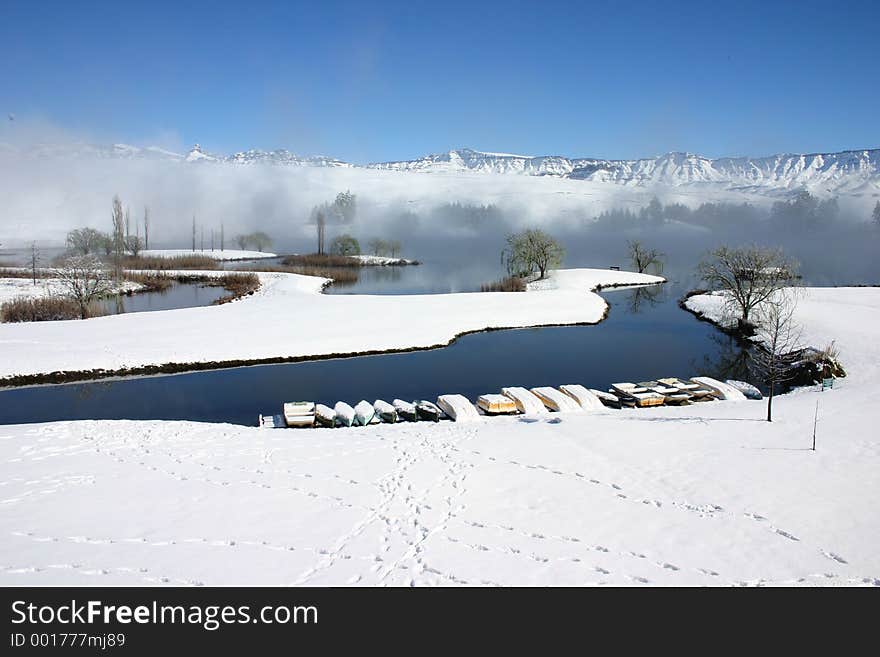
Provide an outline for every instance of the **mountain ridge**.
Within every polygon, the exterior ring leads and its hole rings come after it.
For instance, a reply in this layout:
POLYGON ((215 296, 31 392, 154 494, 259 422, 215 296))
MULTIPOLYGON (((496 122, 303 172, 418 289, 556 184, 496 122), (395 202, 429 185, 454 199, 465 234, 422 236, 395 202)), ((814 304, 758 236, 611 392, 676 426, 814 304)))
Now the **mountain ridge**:
POLYGON ((467 148, 460 148, 407 160, 355 164, 327 156, 300 156, 285 149, 270 150, 252 149, 227 155, 214 154, 204 151, 198 143, 185 155, 153 146, 143 147, 120 144, 105 146, 77 142, 68 145, 40 144, 24 152, 6 144, 0 144, 0 151, 10 151, 42 157, 85 157, 159 160, 201 164, 260 165, 367 169, 427 173, 456 173, 463 172, 543 176, 638 186, 720 184, 728 187, 793 189, 816 187, 830 191, 860 191, 880 189, 880 148, 853 149, 836 152, 782 153, 759 157, 735 156, 712 158, 684 151, 674 151, 653 157, 632 159, 576 158, 560 155, 530 156, 488 152, 467 148))

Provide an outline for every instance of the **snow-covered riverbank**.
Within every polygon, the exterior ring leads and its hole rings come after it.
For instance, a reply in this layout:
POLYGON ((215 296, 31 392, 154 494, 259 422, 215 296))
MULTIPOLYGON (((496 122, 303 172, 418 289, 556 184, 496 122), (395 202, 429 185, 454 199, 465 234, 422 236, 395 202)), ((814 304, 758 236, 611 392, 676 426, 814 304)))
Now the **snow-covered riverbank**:
POLYGON ((836 339, 849 375, 828 392, 804 389, 776 398, 774 423, 763 422, 764 404, 748 401, 530 418, 484 418, 472 424, 399 424, 350 429, 274 430, 181 422, 88 421, 0 427, 0 459, 5 469, 0 494, 0 582, 4 584, 294 584, 421 585, 480 584, 571 585, 880 585, 880 509, 880 438, 875 430, 875 400, 880 388, 880 348, 875 335, 880 316, 880 288, 807 289, 796 310, 810 345, 836 339), (809 451, 817 400, 819 404, 817 452, 809 451))
POLYGON ((319 294, 328 279, 280 273, 260 273, 261 287, 253 296, 221 306, 103 317, 83 321, 0 324, 0 379, 62 371, 119 370, 171 364, 236 362, 423 348, 447 344, 459 334, 487 329, 600 322, 608 304, 591 290, 601 285, 652 284, 664 280, 656 276, 608 270, 583 269, 559 271, 554 289, 522 293, 475 293, 393 296, 319 294))
MULTIPOLYGON (((66 294, 66 290, 58 278, 38 278, 35 285, 31 278, 0 278, 0 304, 18 298, 34 298, 52 296, 58 296, 66 294)), ((115 293, 129 294, 142 289, 143 285, 130 281, 125 281, 117 287, 115 293)))

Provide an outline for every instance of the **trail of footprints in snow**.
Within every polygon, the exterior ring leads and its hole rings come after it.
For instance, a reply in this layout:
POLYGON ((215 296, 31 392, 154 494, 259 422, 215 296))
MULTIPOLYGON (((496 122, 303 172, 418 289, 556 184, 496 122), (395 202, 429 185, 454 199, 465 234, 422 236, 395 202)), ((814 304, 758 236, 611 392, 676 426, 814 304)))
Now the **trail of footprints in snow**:
MULTIPOLYGON (((474 521, 458 518, 461 523, 477 528, 495 529, 517 534, 528 539, 549 540, 562 543, 568 546, 576 546, 586 552, 611 553, 610 549, 604 546, 590 543, 584 539, 575 536, 563 535, 552 535, 524 530, 508 525, 474 521)), ((525 554, 519 548, 507 547, 502 552, 524 556, 534 561, 545 563, 553 560, 580 563, 582 559, 578 556, 556 557, 543 556, 533 553, 525 554)), ((616 551, 617 555, 638 560, 648 560, 647 554, 631 551, 616 551)), ((662 569, 674 572, 679 572, 681 568, 671 563, 661 560, 653 561, 654 565, 662 569)), ((719 573, 713 570, 697 567, 696 571, 708 576, 718 577, 719 573)), ((612 574, 609 570, 599 567, 592 568, 601 574, 612 574)), ((493 549, 476 543, 476 551, 487 551, 493 549)), ((458 542, 473 548, 473 544, 466 543, 455 538, 452 542, 458 542)))
MULTIPOLYGON (((473 464, 450 458, 455 445, 448 441, 437 441, 423 438, 417 445, 420 456, 428 455, 441 463, 445 471, 438 481, 424 489, 418 497, 411 495, 412 489, 411 484, 407 484, 404 502, 409 508, 409 513, 401 520, 394 522, 395 527, 408 545, 403 554, 382 573, 380 577, 383 581, 395 570, 410 570, 409 562, 418 574, 430 573, 450 582, 457 583, 467 583, 451 573, 444 573, 429 567, 424 558, 423 543, 432 535, 445 531, 449 520, 466 507, 462 504, 454 504, 456 499, 462 497, 466 492, 465 483, 467 476, 466 470, 473 467, 473 464), (421 506, 423 502, 436 487, 443 487, 448 485, 456 491, 453 495, 447 495, 443 501, 447 508, 441 520, 432 527, 426 526, 421 520, 421 506), (410 542, 406 528, 411 525, 416 532, 415 539, 410 542)), ((387 551, 389 547, 387 543, 391 524, 386 521, 385 532, 382 539, 386 544, 382 549, 387 551)), ((475 430, 467 433, 460 440, 467 440, 476 436, 475 430)), ((487 580, 480 583, 495 584, 487 580)), ((409 579, 414 586, 415 580, 409 579)))
MULTIPOLYGON (((616 498, 662 509, 664 503, 661 499, 631 498, 622 492, 624 488, 613 482, 604 482, 594 478, 590 478, 579 472, 567 472, 545 466, 541 464, 527 464, 511 459, 501 462, 524 468, 534 470, 542 470, 555 475, 572 478, 595 485, 611 488, 615 493, 616 498)), ((693 513, 702 518, 711 518, 720 516, 737 517, 734 513, 726 511, 722 506, 710 503, 706 504, 695 504, 677 501, 667 502, 672 507, 693 513)), ((799 538, 792 533, 768 523, 768 530, 791 541, 800 542, 799 538)), ((820 547, 819 552, 825 557, 842 564, 848 563, 844 558, 820 547)), ((743 517, 762 523, 768 518, 755 513, 743 513, 743 517)), ((470 450, 471 454, 483 457, 482 453, 476 450, 470 450)), ((497 458, 489 456, 484 458, 497 463, 497 458)))
POLYGON ((67 563, 65 564, 49 564, 45 566, 29 566, 23 567, 4 565, 0 565, 0 572, 11 575, 38 573, 53 570, 72 570, 83 576, 104 576, 114 574, 134 575, 147 584, 164 584, 184 586, 201 586, 205 584, 198 580, 182 578, 175 578, 159 575, 151 575, 148 567, 128 567, 124 566, 105 568, 84 568, 82 564, 76 563, 67 563))
MULTIPOLYGON (((279 488, 312 498, 328 501, 333 505, 348 508, 367 508, 360 505, 347 502, 343 497, 321 493, 291 485, 292 486, 276 486, 279 488)), ((107 454, 120 463, 132 462, 151 471, 169 476, 180 481, 188 481, 189 477, 175 471, 147 464, 142 460, 121 458, 117 453, 111 450, 106 450, 96 447, 95 452, 107 454)), ((275 485, 263 483, 252 479, 239 480, 234 482, 223 480, 216 480, 206 476, 194 478, 195 481, 223 487, 228 486, 232 483, 248 485, 263 489, 277 488, 275 485)), ((211 466, 201 463, 195 464, 219 473, 221 469, 217 466, 211 466)), ((260 469, 250 470, 241 468, 252 474, 264 474, 260 469)), ((175 463, 184 463, 179 459, 174 457, 175 463)), ((354 480, 347 480, 348 483, 359 483, 354 480)), ((343 477, 339 481, 346 481, 343 477)), ((148 449, 146 453, 152 453, 148 449)))

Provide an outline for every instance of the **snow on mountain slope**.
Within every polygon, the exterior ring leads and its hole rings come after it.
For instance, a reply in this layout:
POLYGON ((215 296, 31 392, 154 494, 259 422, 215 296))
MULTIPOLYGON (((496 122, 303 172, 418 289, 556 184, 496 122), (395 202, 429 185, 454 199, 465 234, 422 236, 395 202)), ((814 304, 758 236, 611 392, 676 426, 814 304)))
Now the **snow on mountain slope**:
POLYGON ((246 165, 271 165, 305 167, 353 168, 406 172, 441 173, 473 172, 477 173, 546 176, 638 187, 711 185, 725 189, 762 192, 807 189, 822 193, 880 194, 880 149, 851 150, 836 153, 780 154, 763 157, 726 157, 714 159, 691 153, 673 152, 654 157, 631 160, 616 160, 593 158, 573 158, 557 155, 532 156, 485 152, 464 148, 405 161, 382 162, 358 165, 325 156, 300 156, 285 149, 268 151, 252 149, 227 156, 205 152, 197 143, 185 156, 156 147, 139 147, 122 144, 103 146, 77 142, 65 145, 39 144, 24 152, 4 143, 3 152, 39 157, 75 157, 141 159, 246 165))
POLYGON ((866 182, 880 183, 880 149, 854 151, 826 154, 786 154, 757 158, 744 157, 711 159, 696 154, 673 152, 658 157, 634 160, 572 159, 561 156, 542 156, 538 157, 485 153, 468 149, 460 149, 441 154, 430 155, 411 161, 377 163, 366 165, 371 168, 422 172, 473 171, 505 174, 550 175, 592 181, 644 186, 661 184, 674 186, 697 183, 716 183, 728 186, 794 188, 809 186, 823 186, 829 188, 856 187, 866 182))

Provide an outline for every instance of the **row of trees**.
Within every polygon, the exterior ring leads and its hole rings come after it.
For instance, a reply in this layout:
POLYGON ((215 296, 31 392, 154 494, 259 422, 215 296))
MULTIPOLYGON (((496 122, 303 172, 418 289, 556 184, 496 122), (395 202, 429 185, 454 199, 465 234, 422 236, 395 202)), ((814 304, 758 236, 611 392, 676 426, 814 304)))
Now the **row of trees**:
POLYGON ((396 240, 386 240, 379 238, 373 238, 368 243, 368 247, 371 253, 376 256, 398 257, 402 248, 400 241, 396 240))
POLYGON ((326 226, 328 222, 347 224, 353 222, 356 216, 357 208, 356 195, 352 194, 349 189, 338 194, 332 203, 324 203, 313 208, 311 212, 310 221, 316 226, 317 242, 317 255, 325 255, 326 226))
POLYGON ((264 232, 260 231, 256 231, 248 234, 240 234, 235 237, 236 244, 244 251, 251 247, 255 248, 257 251, 262 252, 272 246, 273 242, 272 238, 264 232))

